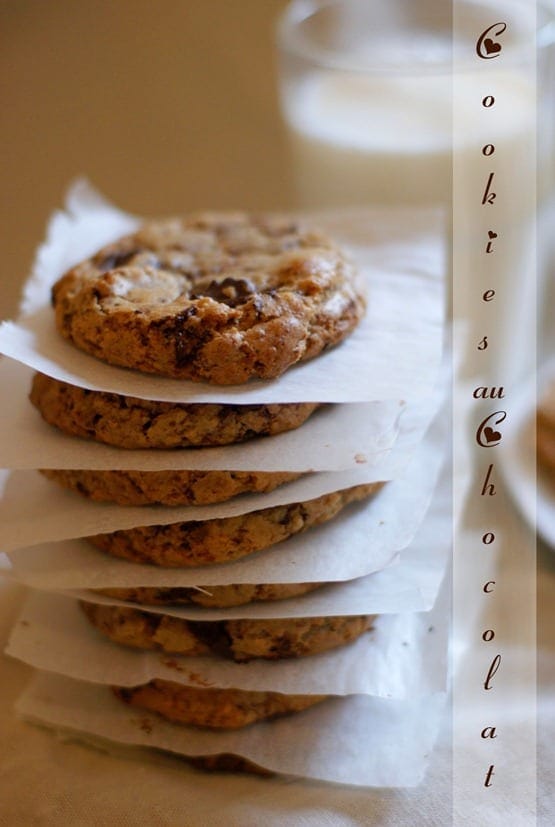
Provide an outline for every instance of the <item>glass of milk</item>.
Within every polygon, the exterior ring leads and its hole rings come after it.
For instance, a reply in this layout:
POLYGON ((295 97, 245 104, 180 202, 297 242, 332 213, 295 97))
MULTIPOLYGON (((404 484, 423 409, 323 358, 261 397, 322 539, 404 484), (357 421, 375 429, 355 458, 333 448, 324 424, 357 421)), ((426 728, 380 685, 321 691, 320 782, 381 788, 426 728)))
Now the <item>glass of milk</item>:
MULTIPOLYGON (((521 335, 529 335, 536 303, 523 281, 524 266, 534 255, 532 226, 536 201, 536 150, 538 167, 538 199, 542 204, 553 194, 553 132, 555 97, 553 93, 553 15, 533 0, 292 0, 279 21, 277 32, 281 104, 288 131, 299 207, 308 209, 368 205, 399 206, 441 206, 454 221, 449 243, 455 264, 476 246, 477 233, 482 232, 479 213, 489 170, 494 170, 499 197, 490 214, 498 227, 497 262, 503 257, 508 286, 502 308, 500 290, 496 318, 500 336, 509 337, 511 301, 530 322, 521 326, 521 335), (479 60, 476 55, 477 39, 488 27, 504 20, 509 22, 498 41, 503 47, 503 59, 479 60), (483 97, 494 91, 496 103, 491 112, 480 107, 483 97), (493 138, 498 150, 492 158, 481 156, 481 150, 493 138)), ((477 310, 475 297, 482 274, 473 269, 475 283, 453 297, 453 316, 466 318, 477 310)), ((446 274, 447 293, 451 293, 456 267, 446 274)), ((514 361, 515 347, 503 351, 514 361)), ((540 272, 539 291, 543 291, 544 274, 540 272)))
MULTIPOLYGON (((472 76, 477 34, 507 14, 507 7, 521 6, 524 26, 535 0, 481 0, 346 0, 292 0, 278 23, 277 35, 282 108, 290 136, 296 184, 300 207, 319 207, 364 204, 450 204, 452 158, 453 48, 468 52, 468 115, 471 119, 476 85, 472 76)), ((523 86, 517 67, 513 75, 506 74, 506 84, 519 107, 526 98, 527 119, 534 115, 535 93, 523 86)), ((518 130, 528 129, 530 124, 515 124, 514 109, 504 96, 507 127, 518 142, 518 130)), ((512 29, 503 36, 507 49, 520 35, 512 29)), ((457 106, 465 106, 459 85, 457 106)))
POLYGON ((303 208, 368 204, 412 204, 445 202, 449 197, 451 162, 451 3, 408 0, 293 0, 282 17, 278 29, 282 110, 289 128, 299 202, 303 208))

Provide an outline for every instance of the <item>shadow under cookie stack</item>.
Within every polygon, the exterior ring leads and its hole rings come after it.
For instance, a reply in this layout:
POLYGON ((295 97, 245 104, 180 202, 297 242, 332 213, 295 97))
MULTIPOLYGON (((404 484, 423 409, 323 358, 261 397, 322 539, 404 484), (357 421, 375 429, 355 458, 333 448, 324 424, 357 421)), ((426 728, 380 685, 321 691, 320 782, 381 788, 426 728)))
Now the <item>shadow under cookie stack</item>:
MULTIPOLYGON (((98 360, 115 377, 110 389, 89 388, 36 371, 30 392, 31 403, 58 438, 99 458, 91 465, 43 468, 41 482, 88 517, 81 524, 68 510, 65 539, 13 554, 13 577, 37 589, 15 629, 8 652, 47 672, 56 672, 42 635, 69 635, 65 656, 58 653, 60 704, 70 708, 80 696, 90 722, 101 707, 104 723, 90 728, 91 735, 120 742, 150 744, 184 754, 203 767, 303 773, 295 757, 299 746, 290 733, 302 733, 303 751, 319 740, 333 757, 333 727, 357 730, 356 716, 341 702, 364 695, 367 675, 375 667, 372 651, 382 618, 372 608, 373 576, 394 577, 394 560, 415 535, 428 507, 441 459, 422 492, 402 489, 412 511, 404 539, 388 539, 374 558, 363 548, 395 523, 393 474, 402 476, 419 444, 408 446, 406 463, 393 462, 403 402, 329 404, 310 389, 309 400, 279 398, 280 383, 305 363, 326 372, 326 360, 347 346, 371 301, 350 258, 324 234, 287 217, 203 213, 180 219, 146 223, 71 269, 52 286, 53 322, 70 349, 98 360), (360 438, 359 452, 341 469, 316 465, 318 446, 340 453, 343 433, 347 447, 360 438), (145 396, 119 392, 117 377, 134 377, 145 396), (73 672, 71 646, 81 659, 82 672, 73 672), (35 656, 30 654, 29 628, 35 631, 35 656), (315 439, 306 460, 301 451, 315 439), (378 422, 379 434, 364 432, 378 422), (180 384, 188 393, 179 400, 180 384)), ((350 778, 320 768, 325 762, 316 748, 316 764, 305 775, 349 782, 350 778)), ((430 408, 409 433, 420 443, 435 409, 430 408)), ((50 724, 72 729, 52 711, 50 724)))

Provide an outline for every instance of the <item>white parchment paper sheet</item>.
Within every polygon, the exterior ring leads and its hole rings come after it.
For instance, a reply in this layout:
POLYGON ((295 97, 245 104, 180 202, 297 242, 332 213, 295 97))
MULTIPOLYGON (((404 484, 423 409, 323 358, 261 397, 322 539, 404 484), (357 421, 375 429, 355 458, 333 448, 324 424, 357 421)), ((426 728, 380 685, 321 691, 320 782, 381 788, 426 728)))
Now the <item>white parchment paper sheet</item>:
POLYGON ((424 775, 427 759, 437 737, 446 697, 440 694, 414 700, 398 701, 359 696, 330 699, 323 704, 293 716, 257 725, 235 733, 212 733, 187 727, 173 726, 154 715, 131 710, 118 701, 105 687, 75 681, 41 672, 17 702, 18 713, 28 720, 73 733, 77 737, 94 736, 120 743, 157 747, 184 755, 209 755, 221 752, 235 752, 275 772, 353 785, 389 787, 416 786, 424 775))
POLYGON ((0 362, 0 386, 11 389, 2 399, 2 428, 0 432, 0 467, 17 469, 34 468, 70 468, 150 470, 181 469, 205 470, 212 469, 295 471, 340 470, 357 467, 361 464, 375 464, 392 445, 397 435, 399 418, 405 410, 404 403, 390 401, 326 406, 313 414, 301 428, 268 438, 262 438, 235 445, 197 449, 192 448, 169 450, 148 449, 138 450, 120 449, 99 443, 69 436, 44 422, 27 398, 33 372, 15 360, 5 359, 0 362))
MULTIPOLYGON (((329 523, 309 530, 269 549, 231 563, 185 569, 166 569, 119 560, 92 547, 84 541, 74 540, 19 549, 10 554, 15 576, 23 582, 38 588, 53 589, 97 588, 140 585, 163 586, 206 586, 230 583, 326 582, 360 577, 383 568, 394 560, 397 553, 409 545, 420 527, 429 506, 442 462, 442 427, 431 431, 404 475, 386 486, 369 502, 351 506, 329 523)), ((447 466, 413 551, 441 555, 450 531, 449 471, 447 466)), ((415 579, 415 588, 420 589, 423 581, 415 579)), ((416 576, 416 572, 409 572, 409 579, 416 576)))
MULTIPOLYGON (((319 473, 305 476, 264 495, 244 495, 220 504, 189 507, 122 507, 114 504, 94 502, 62 488, 33 471, 0 472, 0 488, 2 492, 0 503, 0 548, 5 551, 24 546, 144 525, 164 524, 189 520, 197 521, 231 516, 286 503, 306 501, 330 492, 369 482, 392 479, 400 474, 403 468, 411 467, 410 458, 421 441, 435 407, 428 402, 413 404, 402 419, 399 436, 393 449, 373 466, 361 466, 358 470, 319 473)), ((414 472, 420 476, 412 482, 423 490, 406 492, 418 501, 423 493, 429 497, 435 481, 433 468, 438 468, 443 443, 429 441, 422 463, 414 472)), ((369 504, 382 503, 389 485, 384 487, 369 504)), ((389 530, 384 516, 381 534, 389 530)), ((412 516, 408 513, 404 516, 410 521, 412 516)), ((386 494, 386 509, 390 499, 386 494)))
MULTIPOLYGON (((25 585, 49 591, 149 585, 154 586, 208 586, 229 583, 348 581, 342 593, 341 611, 349 615, 351 607, 362 605, 359 600, 373 612, 408 611, 426 611, 433 604, 444 567, 451 529, 450 516, 450 488, 441 482, 430 508, 414 539, 401 554, 387 547, 368 545, 366 557, 362 554, 353 559, 351 554, 337 553, 339 546, 323 541, 311 546, 297 559, 289 541, 277 549, 234 563, 201 569, 162 569, 152 566, 143 566, 110 557, 79 541, 20 549, 10 555, 6 573, 25 585), (363 577, 364 582, 350 581, 347 571, 353 579, 363 577), (364 578, 369 572, 376 572, 368 578, 364 578), (387 568, 394 561, 399 564, 387 568)), ((255 604, 225 611, 227 617, 267 617, 296 614, 322 614, 323 600, 329 609, 329 599, 337 600, 336 590, 329 586, 324 591, 304 596, 301 601, 281 601, 275 604, 255 604)), ((220 616, 221 611, 202 609, 202 617, 220 616)))
MULTIPOLYGON (((398 400, 428 394, 435 380, 441 353, 443 309, 442 291, 445 262, 438 215, 429 211, 366 211, 355 220, 352 214, 330 216, 332 231, 348 236, 351 224, 356 228, 359 245, 349 249, 366 277, 369 295, 367 315, 347 341, 310 362, 292 368, 276 381, 249 383, 245 386, 223 387, 154 377, 107 365, 73 347, 56 332, 49 297, 50 286, 65 269, 136 226, 137 219, 117 211, 82 181, 70 190, 65 211, 53 215, 46 240, 38 253, 31 282, 27 284, 23 318, 18 323, 4 322, 0 328, 0 352, 51 376, 75 385, 157 400, 242 403, 246 404, 294 401, 366 402, 389 399, 398 400), (361 232, 361 223, 366 223, 366 232, 361 232)), ((325 231, 326 215, 317 218, 325 231)))
MULTIPOLYGON (((311 594, 290 600, 251 604, 231 609, 209 609, 198 607, 165 607, 159 611, 200 620, 239 617, 323 616, 330 613, 341 614, 387 613, 403 611, 428 611, 434 603, 443 574, 450 545, 451 519, 451 495, 448 479, 449 470, 445 468, 430 509, 412 542, 401 554, 390 559, 369 552, 367 566, 382 560, 394 564, 372 574, 325 587, 311 594)), ((14 567, 10 575, 26 585, 44 590, 59 591, 75 590, 74 594, 98 602, 119 603, 99 596, 94 597, 90 589, 119 585, 119 570, 126 567, 108 565, 112 559, 93 550, 86 550, 92 558, 90 567, 80 566, 80 561, 87 559, 85 555, 71 555, 79 549, 68 547, 65 562, 56 558, 56 546, 20 550, 9 556, 14 567)), ((181 584, 182 571, 165 572, 149 567, 127 564, 127 578, 138 581, 140 585, 158 585, 162 576, 162 584, 174 587, 181 584)), ((329 580, 330 572, 326 571, 325 546, 320 549, 321 558, 315 561, 314 566, 305 570, 309 580, 317 580, 316 573, 329 580)), ((275 559, 277 581, 283 578, 277 555, 275 559)), ((350 555, 344 554, 345 562, 351 566, 350 555)), ((191 585, 204 585, 199 579, 191 585)), ((334 560, 328 564, 331 571, 334 560)), ((362 557, 358 565, 365 563, 362 557)), ((215 567, 216 576, 220 567, 215 567)))
POLYGON ((272 661, 256 660, 238 664, 218 656, 188 657, 135 649, 115 644, 95 629, 83 614, 75 600, 66 596, 32 591, 14 628, 6 652, 38 668, 93 682, 130 686, 142 683, 157 677, 195 685, 232 687, 253 690, 316 694, 343 694, 360 693, 399 698, 408 698, 445 689, 448 627, 447 588, 443 588, 435 607, 430 612, 416 613, 403 611, 402 600, 397 603, 400 614, 381 615, 375 620, 374 628, 351 643, 317 655, 301 658, 272 661))

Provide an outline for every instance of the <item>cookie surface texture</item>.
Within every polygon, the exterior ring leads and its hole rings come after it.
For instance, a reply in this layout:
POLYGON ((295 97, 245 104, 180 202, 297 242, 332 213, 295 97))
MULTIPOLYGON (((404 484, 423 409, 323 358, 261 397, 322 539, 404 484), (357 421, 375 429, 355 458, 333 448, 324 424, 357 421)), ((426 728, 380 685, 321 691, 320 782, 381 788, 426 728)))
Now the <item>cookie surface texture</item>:
POLYGON ((300 427, 319 405, 315 403, 296 403, 263 405, 185 404, 153 401, 106 392, 88 390, 59 381, 42 374, 35 374, 29 398, 45 421, 67 434, 127 449, 157 448, 162 449, 216 446, 240 443, 256 437, 271 436, 300 427))
POLYGON ((176 471, 130 471, 51 469, 42 469, 41 473, 49 479, 92 500, 132 506, 156 504, 172 506, 183 505, 205 505, 222 502, 243 493, 268 493, 284 483, 296 479, 300 474, 285 472, 176 471))
POLYGON ((275 506, 234 516, 202 521, 179 522, 162 525, 149 525, 90 536, 86 539, 97 547, 117 557, 141 563, 148 563, 164 567, 179 567, 205 565, 230 562, 270 547, 306 530, 331 520, 344 508, 350 504, 368 498, 380 489, 382 483, 370 483, 323 495, 312 500, 275 506))
POLYGON ((242 384, 253 378, 272 379, 294 364, 311 358, 348 336, 364 315, 365 300, 354 265, 328 237, 288 217, 210 212, 145 224, 139 231, 108 246, 61 277, 51 291, 59 333, 82 350, 110 364, 165 376, 224 385, 242 384))
POLYGON ((167 653, 188 656, 215 654, 241 663, 257 658, 272 660, 307 656, 332 649, 350 642, 372 627, 374 616, 365 615, 268 619, 245 619, 221 621, 192 621, 171 615, 154 613, 126 607, 80 602, 81 607, 93 626, 114 642, 139 649, 160 650, 167 653))
POLYGON ((147 605, 168 605, 191 604, 212 608, 229 608, 248 604, 254 602, 269 602, 283 600, 302 595, 318 589, 326 583, 312 583, 238 584, 192 587, 145 587, 107 588, 98 590, 100 593, 117 600, 147 605))
POLYGON ((265 692, 218 688, 199 688, 160 679, 155 679, 146 684, 131 688, 113 687, 116 696, 130 705, 154 712, 173 722, 213 729, 238 729, 259 721, 277 717, 301 711, 324 700, 326 695, 290 695, 273 692, 265 692))

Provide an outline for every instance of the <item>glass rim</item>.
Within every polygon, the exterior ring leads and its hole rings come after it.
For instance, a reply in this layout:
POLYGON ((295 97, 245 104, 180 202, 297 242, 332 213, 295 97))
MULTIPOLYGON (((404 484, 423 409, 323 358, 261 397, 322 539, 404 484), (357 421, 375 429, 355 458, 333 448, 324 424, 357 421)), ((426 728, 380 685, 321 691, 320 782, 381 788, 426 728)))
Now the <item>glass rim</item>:
MULTIPOLYGON (((408 71, 424 74, 443 74, 452 70, 453 64, 452 59, 425 63, 399 65, 356 61, 337 54, 332 50, 316 46, 310 39, 300 33, 298 26, 319 12, 340 4, 345 0, 291 0, 278 16, 275 28, 275 41, 279 50, 312 63, 315 67, 364 74, 374 73, 379 74, 401 74, 408 71)), ((537 0, 536 7, 538 18, 541 11, 545 18, 536 28, 537 53, 555 43, 555 5, 550 5, 547 0, 537 0)), ((464 0, 465 4, 474 7, 479 6, 479 0, 464 0)))

